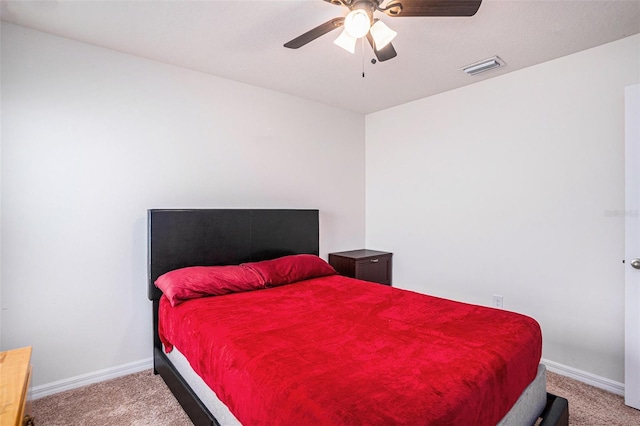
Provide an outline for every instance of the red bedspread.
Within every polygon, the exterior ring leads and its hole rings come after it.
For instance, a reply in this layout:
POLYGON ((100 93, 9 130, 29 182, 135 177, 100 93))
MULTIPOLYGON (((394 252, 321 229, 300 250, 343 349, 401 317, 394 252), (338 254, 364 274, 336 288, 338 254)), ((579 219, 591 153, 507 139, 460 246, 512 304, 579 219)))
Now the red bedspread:
POLYGON ((196 371, 244 425, 494 425, 504 416, 536 374, 541 354, 541 331, 536 321, 520 314, 456 302, 338 276, 330 276, 269 289, 191 300, 172 308, 164 297, 160 304, 160 336, 168 352, 174 346, 184 354, 196 371))

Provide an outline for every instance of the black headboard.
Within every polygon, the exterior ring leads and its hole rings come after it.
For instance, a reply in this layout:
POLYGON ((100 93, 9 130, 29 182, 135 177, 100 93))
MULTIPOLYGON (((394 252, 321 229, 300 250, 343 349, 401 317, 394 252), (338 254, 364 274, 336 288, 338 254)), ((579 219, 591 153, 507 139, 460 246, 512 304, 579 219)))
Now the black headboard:
POLYGON ((219 209, 150 209, 148 213, 148 296, 150 300, 158 300, 163 293, 153 284, 159 276, 171 270, 189 266, 208 266, 238 264, 244 262, 265 260, 291 254, 319 254, 319 210, 219 209))

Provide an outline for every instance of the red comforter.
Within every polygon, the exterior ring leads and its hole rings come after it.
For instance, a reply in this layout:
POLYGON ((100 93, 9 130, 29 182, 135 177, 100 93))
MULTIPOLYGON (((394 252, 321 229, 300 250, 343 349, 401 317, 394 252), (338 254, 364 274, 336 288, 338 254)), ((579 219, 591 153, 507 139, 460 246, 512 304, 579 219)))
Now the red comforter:
POLYGON ((244 425, 494 425, 504 416, 536 374, 541 354, 541 332, 536 320, 515 313, 456 302, 338 276, 330 276, 263 290, 190 300, 172 308, 164 296, 160 304, 159 332, 166 350, 176 347, 190 362, 193 368, 244 425))

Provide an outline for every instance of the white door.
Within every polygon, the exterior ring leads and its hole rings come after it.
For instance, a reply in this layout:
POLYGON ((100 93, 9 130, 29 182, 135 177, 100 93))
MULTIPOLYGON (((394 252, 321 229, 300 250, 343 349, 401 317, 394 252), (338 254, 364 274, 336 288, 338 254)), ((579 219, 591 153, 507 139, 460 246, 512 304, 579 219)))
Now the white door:
POLYGON ((640 84, 625 88, 625 257, 625 404, 640 410, 640 84))

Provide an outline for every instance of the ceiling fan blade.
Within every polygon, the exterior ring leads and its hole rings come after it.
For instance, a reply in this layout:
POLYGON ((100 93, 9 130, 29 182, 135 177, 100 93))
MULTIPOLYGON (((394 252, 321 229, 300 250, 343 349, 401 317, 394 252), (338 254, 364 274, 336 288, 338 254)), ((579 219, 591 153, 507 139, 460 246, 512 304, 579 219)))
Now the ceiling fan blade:
POLYGON ((473 16, 478 10, 481 4, 482 0, 393 0, 387 4, 383 10, 387 15, 394 17, 444 17, 473 16))
POLYGON ((397 53, 391 43, 388 44, 380 50, 376 50, 375 45, 373 38, 370 33, 367 33, 367 39, 369 43, 373 49, 378 61, 383 62, 387 60, 391 59, 397 56, 397 53))
POLYGON ((341 6, 343 6, 344 5, 342 1, 340 0, 323 0, 334 5, 341 6))
POLYGON ((335 18, 322 24, 303 34, 284 44, 284 47, 295 49, 299 48, 327 33, 343 25, 344 17, 338 17, 340 18, 335 18))

